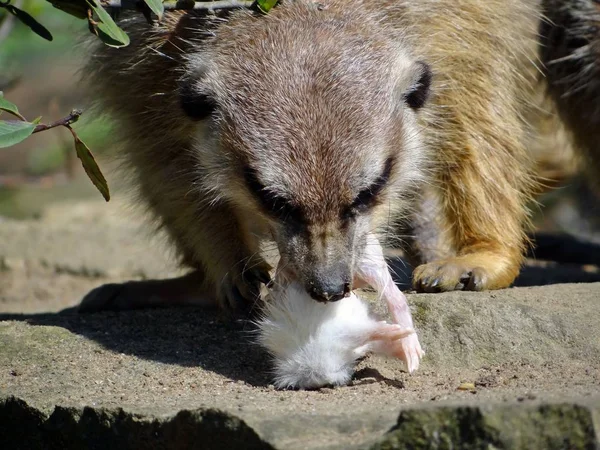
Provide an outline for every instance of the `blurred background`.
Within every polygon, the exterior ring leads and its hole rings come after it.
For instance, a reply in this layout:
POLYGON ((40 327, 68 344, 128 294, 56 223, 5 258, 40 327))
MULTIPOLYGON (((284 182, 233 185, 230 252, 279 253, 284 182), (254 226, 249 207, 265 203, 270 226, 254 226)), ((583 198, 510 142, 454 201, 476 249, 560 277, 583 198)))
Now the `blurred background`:
MULTIPOLYGON (((174 268, 160 238, 152 240, 139 231, 140 215, 123 214, 127 209, 126 195, 121 190, 108 157, 115 149, 110 146, 108 137, 115 126, 108 117, 100 117, 92 111, 79 78, 81 65, 86 56, 86 48, 82 43, 89 35, 86 22, 59 11, 43 0, 13 0, 12 4, 37 17, 52 34, 55 40, 48 43, 0 7, 0 87, 6 99, 14 103, 28 120, 41 116, 45 124, 64 117, 74 108, 83 108, 83 116, 73 127, 94 154, 111 188, 112 200, 107 204, 86 176, 74 151, 72 136, 62 127, 35 134, 18 145, 0 149, 0 311, 55 310, 75 304, 92 288, 104 282, 116 282, 126 279, 168 276, 174 268)), ((592 189, 566 145, 554 138, 552 142, 541 142, 537 149, 539 170, 549 187, 532 207, 537 233, 545 233, 529 264, 529 274, 516 284, 529 285, 563 282, 600 281, 599 261, 600 257, 600 195, 592 189), (553 263, 554 271, 545 270, 553 263)), ((402 265, 396 268, 408 277, 410 269, 402 265)))
MULTIPOLYGON (((66 117, 73 108, 84 109, 84 114, 73 127, 80 137, 100 160, 108 151, 105 137, 110 134, 112 124, 107 117, 100 118, 88 110, 85 93, 79 81, 79 72, 86 50, 82 41, 89 36, 86 22, 58 10, 49 3, 41 0, 20 0, 11 3, 37 18, 53 34, 53 41, 48 41, 35 34, 12 15, 0 7, 0 88, 6 99, 17 105, 22 115, 30 121, 42 115, 42 122, 47 123, 66 117)), ((62 127, 58 128, 35 134, 15 146, 0 149, 0 216, 20 218, 36 217, 46 202, 100 196, 84 173, 74 151, 73 139, 69 131, 62 127)), ((6 112, 3 119, 8 119, 6 112)))

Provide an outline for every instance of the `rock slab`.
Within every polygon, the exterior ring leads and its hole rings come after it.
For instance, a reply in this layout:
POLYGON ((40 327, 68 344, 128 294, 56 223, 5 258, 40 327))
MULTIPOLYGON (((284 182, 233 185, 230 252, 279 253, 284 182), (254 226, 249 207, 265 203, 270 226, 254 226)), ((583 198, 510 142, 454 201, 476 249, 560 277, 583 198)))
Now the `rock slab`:
MULTIPOLYGON (((426 355, 418 372, 409 376, 400 362, 372 356, 361 361, 349 386, 308 391, 278 391, 270 384, 270 359, 253 341, 253 325, 247 320, 228 321, 215 312, 193 308, 96 313, 83 316, 69 309, 98 284, 177 274, 159 241, 148 241, 135 220, 129 220, 114 204, 91 203, 54 205, 38 220, 18 221, 0 218, 0 449, 138 448, 399 449, 439 448, 600 449, 600 283, 576 283, 506 289, 494 292, 407 295, 426 355)), ((535 266, 535 277, 525 271, 520 284, 529 285, 578 279, 587 281, 600 280, 600 273, 575 267, 535 266)), ((366 292, 374 313, 385 316, 385 308, 366 292)))

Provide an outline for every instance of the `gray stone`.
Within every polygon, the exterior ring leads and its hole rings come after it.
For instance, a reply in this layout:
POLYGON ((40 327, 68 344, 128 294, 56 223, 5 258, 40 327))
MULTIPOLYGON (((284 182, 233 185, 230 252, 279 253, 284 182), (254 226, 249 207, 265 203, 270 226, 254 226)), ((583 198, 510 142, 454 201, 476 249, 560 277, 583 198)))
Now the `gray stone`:
MULTIPOLYGON (((166 276, 176 272, 160 246, 150 246, 136 223, 120 213, 118 206, 92 202, 76 205, 54 205, 38 221, 3 220, 0 224, 0 448, 228 448, 328 449, 407 448, 559 448, 592 449, 600 446, 600 283, 564 284, 515 288, 483 293, 412 294, 408 296, 426 355, 418 372, 410 376, 399 361, 371 356, 360 362, 350 386, 309 391, 277 391, 270 384, 270 359, 253 341, 253 328, 250 320, 227 320, 214 311, 186 308, 78 315, 71 310, 93 286, 133 278, 166 276), (472 387, 461 391, 463 382, 472 387)), ((561 280, 562 266, 539 267, 540 280, 561 280)), ((385 307, 365 292, 375 312, 385 317, 385 307)), ((570 267, 570 274, 580 271, 589 279, 600 276, 597 272, 570 267)))

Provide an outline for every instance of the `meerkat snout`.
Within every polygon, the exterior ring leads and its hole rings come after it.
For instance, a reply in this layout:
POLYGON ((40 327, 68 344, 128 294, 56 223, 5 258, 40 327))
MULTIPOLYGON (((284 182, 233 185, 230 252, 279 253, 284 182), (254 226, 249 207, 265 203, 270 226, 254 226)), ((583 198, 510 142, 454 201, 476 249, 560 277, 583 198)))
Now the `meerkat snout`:
POLYGON ((314 300, 321 302, 334 302, 350 295, 352 283, 351 279, 352 275, 350 267, 343 266, 329 270, 323 270, 316 273, 307 283, 306 290, 314 300))

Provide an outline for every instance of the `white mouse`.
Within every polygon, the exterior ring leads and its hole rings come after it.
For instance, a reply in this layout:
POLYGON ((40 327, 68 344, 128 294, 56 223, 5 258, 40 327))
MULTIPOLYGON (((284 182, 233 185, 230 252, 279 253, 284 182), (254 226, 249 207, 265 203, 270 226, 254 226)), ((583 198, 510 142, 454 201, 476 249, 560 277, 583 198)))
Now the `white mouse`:
POLYGON ((369 284, 379 291, 386 300, 395 324, 379 321, 370 316, 367 305, 354 293, 338 302, 320 303, 312 299, 298 282, 287 280, 285 276, 276 276, 276 283, 265 303, 262 318, 258 320, 258 341, 274 356, 274 383, 276 387, 309 389, 330 385, 343 385, 349 383, 357 360, 371 351, 403 359, 410 373, 416 370, 424 353, 419 343, 405 297, 392 281, 379 244, 376 240, 369 247, 369 252, 359 266, 358 275, 360 282, 369 284))

